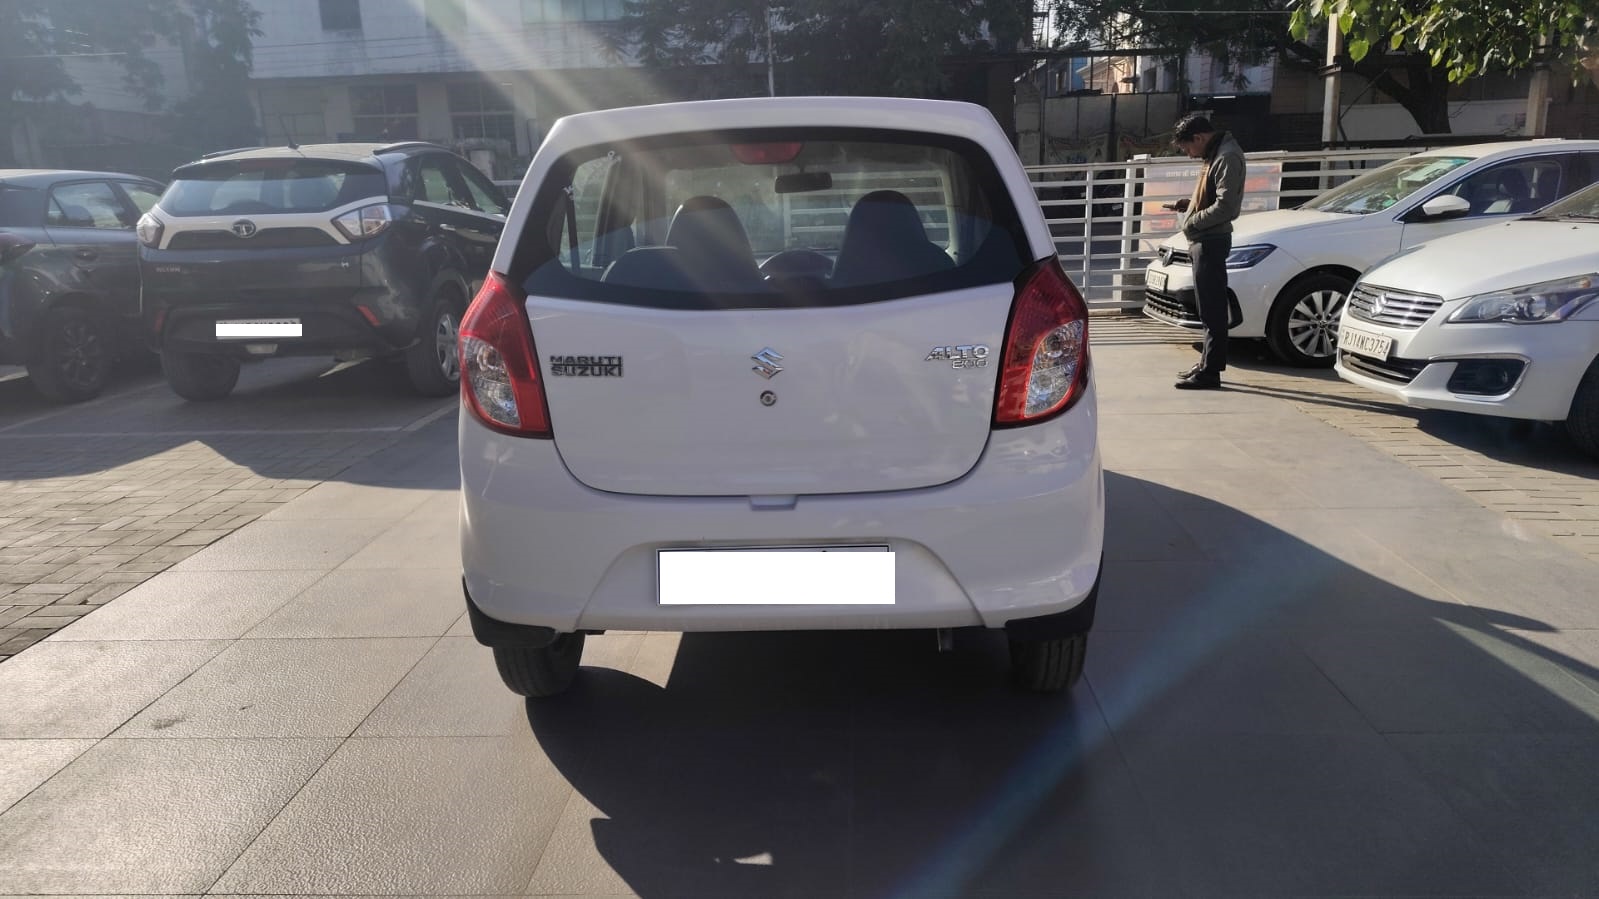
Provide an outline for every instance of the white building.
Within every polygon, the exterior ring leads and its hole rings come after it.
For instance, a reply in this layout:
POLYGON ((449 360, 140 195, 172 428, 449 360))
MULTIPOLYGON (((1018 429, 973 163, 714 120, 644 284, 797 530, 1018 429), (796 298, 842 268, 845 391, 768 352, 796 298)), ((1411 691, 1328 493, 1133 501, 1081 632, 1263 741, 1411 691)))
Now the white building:
POLYGON ((263 34, 255 40, 254 93, 265 137, 269 144, 356 139, 424 139, 464 149, 492 149, 500 176, 514 175, 514 160, 530 157, 552 121, 570 112, 656 101, 670 96, 659 71, 648 72, 606 51, 605 35, 624 14, 623 0, 254 0, 263 34))

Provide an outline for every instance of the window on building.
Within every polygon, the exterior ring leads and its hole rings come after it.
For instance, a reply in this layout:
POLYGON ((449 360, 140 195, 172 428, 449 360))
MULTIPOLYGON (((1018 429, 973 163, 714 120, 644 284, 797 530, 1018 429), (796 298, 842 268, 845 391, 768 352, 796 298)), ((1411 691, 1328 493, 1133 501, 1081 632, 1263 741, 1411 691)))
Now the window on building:
POLYGON ((424 12, 429 28, 449 34, 455 34, 465 32, 468 20, 462 0, 425 0, 424 12))
POLYGON ((490 85, 478 83, 450 84, 447 88, 447 97, 453 124, 454 138, 459 139, 483 138, 511 141, 515 141, 515 124, 512 104, 509 98, 490 85))
POLYGON ((625 0, 522 0, 523 22, 530 24, 557 24, 573 22, 600 22, 621 20, 625 13, 625 0))
POLYGON ((354 125, 357 136, 364 139, 387 140, 413 140, 419 137, 417 91, 415 85, 378 85, 351 87, 351 97, 354 125))
POLYGON ((361 31, 362 23, 359 0, 319 0, 322 28, 326 31, 361 31))

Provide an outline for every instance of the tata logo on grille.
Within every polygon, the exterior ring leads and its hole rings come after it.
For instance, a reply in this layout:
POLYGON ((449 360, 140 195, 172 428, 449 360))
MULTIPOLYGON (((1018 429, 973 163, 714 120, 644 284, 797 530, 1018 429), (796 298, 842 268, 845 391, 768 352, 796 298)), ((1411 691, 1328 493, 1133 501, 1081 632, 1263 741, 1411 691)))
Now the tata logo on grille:
POLYGON ((258 227, 253 221, 241 219, 233 223, 231 227, 232 234, 241 239, 247 239, 256 235, 258 231, 258 227))
POLYGON ((785 357, 768 347, 750 357, 756 364, 752 370, 769 380, 785 369, 778 363, 785 357))

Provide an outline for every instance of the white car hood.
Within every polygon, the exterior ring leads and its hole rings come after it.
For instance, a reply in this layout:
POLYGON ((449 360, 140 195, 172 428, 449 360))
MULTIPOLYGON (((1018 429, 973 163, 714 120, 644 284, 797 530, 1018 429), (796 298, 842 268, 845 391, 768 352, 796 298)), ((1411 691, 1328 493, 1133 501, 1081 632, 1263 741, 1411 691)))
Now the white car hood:
MULTIPOLYGON (((1278 244, 1288 234, 1313 230, 1346 227, 1359 227, 1367 217, 1299 209, 1260 212, 1244 214, 1234 221, 1232 242, 1234 247, 1259 243, 1278 244)), ((1187 239, 1179 232, 1163 242, 1182 249, 1188 246, 1187 239)))
POLYGON ((1599 223, 1522 220, 1490 226, 1436 239, 1388 260, 1366 273, 1362 280, 1373 285, 1440 296, 1449 300, 1599 271, 1599 223))

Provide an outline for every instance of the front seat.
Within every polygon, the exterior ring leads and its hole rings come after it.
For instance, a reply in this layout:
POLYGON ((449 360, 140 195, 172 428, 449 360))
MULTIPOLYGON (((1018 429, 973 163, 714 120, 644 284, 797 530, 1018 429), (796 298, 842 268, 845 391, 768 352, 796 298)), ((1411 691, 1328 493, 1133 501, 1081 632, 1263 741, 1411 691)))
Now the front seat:
POLYGON ((728 292, 753 290, 763 284, 765 278, 756 265, 750 240, 737 214, 728 203, 714 196, 696 196, 688 199, 676 211, 665 235, 665 244, 677 250, 677 263, 690 283, 702 290, 728 292))
POLYGON ((899 280, 953 269, 954 263, 950 256, 929 240, 915 205, 901 192, 890 190, 880 190, 866 194, 854 206, 846 223, 832 279, 836 286, 850 286, 899 280))

